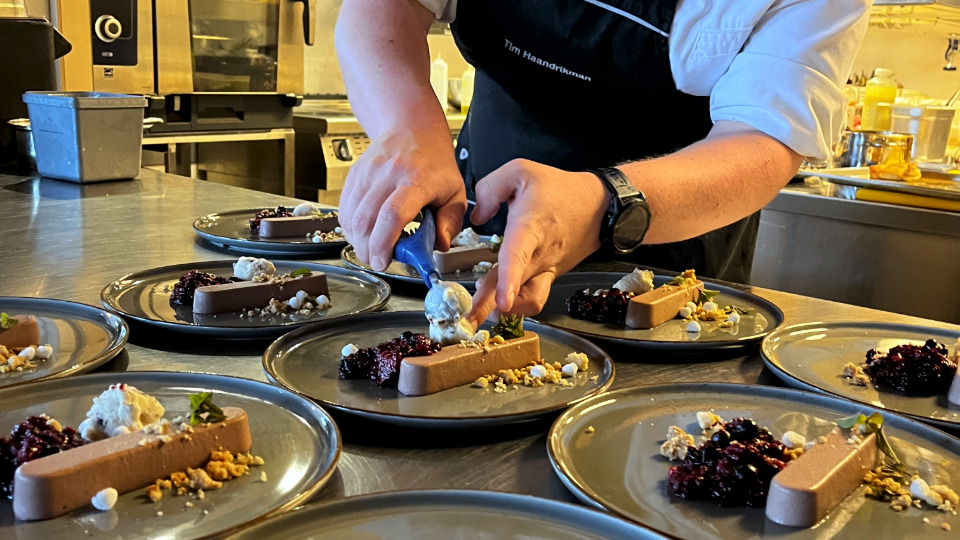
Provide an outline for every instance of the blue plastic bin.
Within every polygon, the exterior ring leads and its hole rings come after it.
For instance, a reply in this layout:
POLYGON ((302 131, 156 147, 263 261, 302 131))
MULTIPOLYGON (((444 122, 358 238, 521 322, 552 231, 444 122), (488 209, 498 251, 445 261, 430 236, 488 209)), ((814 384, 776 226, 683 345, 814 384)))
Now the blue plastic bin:
POLYGON ((38 172, 44 176, 81 183, 135 178, 140 171, 143 116, 146 99, 141 96, 95 92, 32 92, 23 94, 23 100, 27 105, 32 128, 38 172))

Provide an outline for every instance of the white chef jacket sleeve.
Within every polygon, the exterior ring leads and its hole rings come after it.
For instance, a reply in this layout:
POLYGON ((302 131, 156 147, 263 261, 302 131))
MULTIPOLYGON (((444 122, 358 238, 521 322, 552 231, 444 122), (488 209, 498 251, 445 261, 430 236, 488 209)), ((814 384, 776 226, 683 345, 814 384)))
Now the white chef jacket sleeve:
POLYGON ((456 11, 457 0, 417 0, 420 4, 432 13, 439 22, 452 22, 454 18, 456 11))
MULTIPOLYGON (((831 154, 833 145, 844 128, 846 99, 840 91, 849 74, 855 55, 866 29, 870 2, 866 0, 775 0, 766 11, 759 14, 740 51, 724 62, 722 56, 713 58, 730 65, 717 79, 709 93, 712 121, 729 120, 745 123, 780 141, 797 153, 814 162, 821 162, 831 154)), ((707 45, 723 36, 725 30, 737 35, 734 28, 701 31, 695 43, 707 38, 707 45)))

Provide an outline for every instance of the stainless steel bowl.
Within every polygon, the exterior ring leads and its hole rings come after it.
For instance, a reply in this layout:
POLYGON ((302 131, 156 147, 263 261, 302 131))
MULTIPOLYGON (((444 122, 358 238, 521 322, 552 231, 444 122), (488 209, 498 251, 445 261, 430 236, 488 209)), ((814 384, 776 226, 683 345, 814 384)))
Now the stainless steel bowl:
POLYGON ((21 164, 32 168, 36 168, 36 155, 32 135, 30 120, 26 118, 8 120, 8 124, 14 132, 17 143, 18 160, 21 164))
POLYGON ((913 135, 888 131, 851 131, 847 130, 844 134, 834 154, 834 167, 862 167, 899 160, 909 161, 914 140, 913 135))

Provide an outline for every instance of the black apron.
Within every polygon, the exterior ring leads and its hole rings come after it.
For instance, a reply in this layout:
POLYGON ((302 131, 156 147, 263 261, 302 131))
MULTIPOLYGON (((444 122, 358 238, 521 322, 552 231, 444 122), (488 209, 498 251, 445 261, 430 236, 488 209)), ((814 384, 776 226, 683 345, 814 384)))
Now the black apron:
MULTIPOLYGON (((605 0, 609 10, 585 0, 459 0, 451 30, 462 55, 476 68, 475 91, 456 149, 458 166, 465 180, 468 200, 475 201, 475 182, 512 159, 523 158, 569 171, 582 171, 670 153, 704 138, 712 125, 709 114, 709 98, 687 95, 677 90, 669 67, 668 38, 633 18, 637 18, 668 34, 678 0, 605 0)), ((756 214, 731 225, 690 240, 668 244, 644 246, 625 258, 633 263, 678 271, 694 267, 700 275, 747 283, 759 220, 756 214)), ((485 234, 502 234, 506 220, 505 204, 488 224, 474 228, 485 234)))

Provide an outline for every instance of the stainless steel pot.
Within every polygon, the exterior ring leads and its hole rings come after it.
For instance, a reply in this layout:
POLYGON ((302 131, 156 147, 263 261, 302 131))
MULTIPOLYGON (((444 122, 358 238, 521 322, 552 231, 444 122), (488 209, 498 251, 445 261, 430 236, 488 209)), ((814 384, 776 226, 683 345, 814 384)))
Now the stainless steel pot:
POLYGON ((851 131, 847 130, 844 134, 834 154, 834 167, 863 167, 896 160, 909 161, 914 140, 913 135, 886 131, 851 131))

